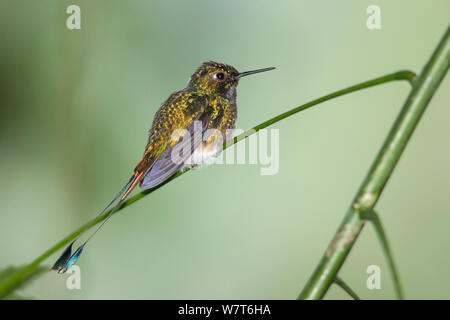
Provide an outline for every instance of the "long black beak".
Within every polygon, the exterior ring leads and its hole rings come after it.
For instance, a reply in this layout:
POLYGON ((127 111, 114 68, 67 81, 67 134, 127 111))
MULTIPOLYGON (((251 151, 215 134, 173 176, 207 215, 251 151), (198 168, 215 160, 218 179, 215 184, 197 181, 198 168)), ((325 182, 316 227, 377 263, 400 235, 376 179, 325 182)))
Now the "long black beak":
POLYGON ((248 71, 240 73, 237 76, 237 78, 240 78, 249 75, 262 72, 269 71, 275 69, 275 67, 270 67, 268 68, 258 69, 256 70, 248 71))

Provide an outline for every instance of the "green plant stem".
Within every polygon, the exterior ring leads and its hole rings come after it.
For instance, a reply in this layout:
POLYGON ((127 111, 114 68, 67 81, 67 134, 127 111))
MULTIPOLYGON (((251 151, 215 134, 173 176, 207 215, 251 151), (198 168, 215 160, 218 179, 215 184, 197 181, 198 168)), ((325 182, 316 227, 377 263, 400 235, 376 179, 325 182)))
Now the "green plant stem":
POLYGON ((400 280, 399 274, 395 265, 393 255, 382 224, 378 214, 373 210, 366 211, 360 211, 361 218, 365 219, 372 222, 378 237, 381 243, 382 248, 387 260, 388 265, 391 273, 395 291, 396 291, 397 298, 401 300, 404 299, 403 290, 400 280))
MULTIPOLYGON (((254 127, 235 137, 225 144, 223 148, 227 148, 253 134, 262 129, 291 116, 299 112, 331 99, 353 92, 385 83, 393 81, 402 80, 412 81, 415 75, 412 71, 400 71, 390 74, 349 87, 324 96, 292 109, 254 127)), ((15 288, 15 284, 20 282, 24 277, 35 269, 41 262, 71 241, 89 226, 92 222, 88 222, 79 228, 71 234, 57 243, 18 272, 0 284, 0 298, 4 296, 9 292, 15 288)), ((167 183, 177 178, 189 170, 177 173, 169 179, 163 184, 151 189, 146 190, 130 198, 119 207, 114 214, 158 189, 167 183)), ((105 219, 109 215, 109 210, 95 220, 91 227, 105 219)))
POLYGON ((334 278, 334 283, 340 287, 347 293, 355 300, 360 300, 359 296, 339 277, 337 275, 335 279, 334 278))
POLYGON ((319 264, 299 296, 298 299, 319 299, 323 298, 344 262, 364 225, 365 220, 361 217, 360 212, 372 210, 377 202, 405 147, 429 102, 449 68, 450 58, 450 26, 419 76, 413 83, 411 91, 401 111, 376 158, 345 217, 319 264))

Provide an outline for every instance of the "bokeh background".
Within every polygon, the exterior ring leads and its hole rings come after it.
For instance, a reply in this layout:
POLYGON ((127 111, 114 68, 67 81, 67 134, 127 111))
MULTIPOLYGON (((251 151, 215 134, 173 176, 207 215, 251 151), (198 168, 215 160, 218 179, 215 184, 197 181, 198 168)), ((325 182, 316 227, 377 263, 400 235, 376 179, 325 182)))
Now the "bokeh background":
MULTIPOLYGON (((275 65, 278 70, 244 79, 238 87, 238 127, 246 129, 282 112, 332 91, 401 69, 420 71, 449 24, 450 1, 446 0, 420 1, 238 1, 2 1, 0 5, 0 109, 0 267, 26 264, 98 213, 124 183, 142 154, 154 112, 171 92, 184 87, 190 74, 205 59, 228 63, 242 71, 275 65), (366 29, 366 7, 372 3, 381 6, 381 30, 366 29), (81 6, 81 30, 66 29, 66 9, 71 3, 81 6)), ((91 242, 79 262, 81 269, 81 290, 66 290, 66 277, 49 272, 25 289, 27 295, 42 299, 294 299, 302 289, 330 241, 409 91, 408 83, 399 81, 341 97, 273 125, 280 130, 280 170, 276 176, 260 176, 258 165, 215 165, 187 174, 116 215, 91 242)), ((448 203, 450 188, 450 125, 450 79, 448 75, 433 99, 377 206, 392 246, 408 299, 450 299, 450 211, 448 203)), ((363 299, 395 299, 387 266, 373 227, 366 227, 340 273, 363 299), (366 268, 373 264, 381 266, 381 290, 366 289, 366 268)), ((347 299, 347 294, 333 286, 326 298, 347 299)), ((43 264, 50 266, 58 256, 54 255, 43 264)))

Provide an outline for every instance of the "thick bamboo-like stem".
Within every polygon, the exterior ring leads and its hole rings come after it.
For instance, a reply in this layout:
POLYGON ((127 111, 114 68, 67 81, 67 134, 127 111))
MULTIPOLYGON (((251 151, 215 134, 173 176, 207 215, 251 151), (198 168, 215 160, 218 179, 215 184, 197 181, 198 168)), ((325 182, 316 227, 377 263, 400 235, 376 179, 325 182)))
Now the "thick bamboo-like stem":
MULTIPOLYGON (((236 137, 226 144, 224 144, 224 149, 244 139, 262 129, 291 116, 301 111, 305 110, 321 103, 346 94, 393 81, 404 80, 411 82, 415 76, 413 72, 409 71, 401 71, 390 74, 349 87, 335 92, 314 100, 290 110, 258 125, 236 137)), ((19 271, 0 284, 0 298, 5 296, 17 287, 22 281, 25 278, 47 258, 58 250, 65 246, 89 226, 92 227, 105 219, 108 215, 110 211, 108 211, 96 219, 92 225, 88 222, 68 236, 57 243, 19 271)), ((167 183, 177 178, 187 171, 178 172, 163 184, 151 189, 145 190, 126 201, 118 208, 114 214, 158 189, 167 183)))
POLYGON ((330 287, 353 246, 365 223, 365 219, 361 216, 361 212, 373 210, 405 147, 429 102, 449 68, 450 60, 450 27, 449 27, 426 65, 414 83, 410 93, 399 115, 385 141, 347 213, 342 223, 314 272, 298 298, 303 299, 321 299, 330 287))

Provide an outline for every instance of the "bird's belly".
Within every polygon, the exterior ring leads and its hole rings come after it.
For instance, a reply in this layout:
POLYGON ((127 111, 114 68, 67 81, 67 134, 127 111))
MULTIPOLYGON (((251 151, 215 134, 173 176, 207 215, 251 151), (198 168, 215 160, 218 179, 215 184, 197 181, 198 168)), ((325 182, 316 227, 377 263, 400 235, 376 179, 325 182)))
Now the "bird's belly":
POLYGON ((222 144, 220 147, 213 143, 208 145, 202 143, 185 162, 182 170, 186 168, 193 169, 197 169, 204 165, 208 165, 214 163, 215 159, 221 154, 222 150, 222 144))

